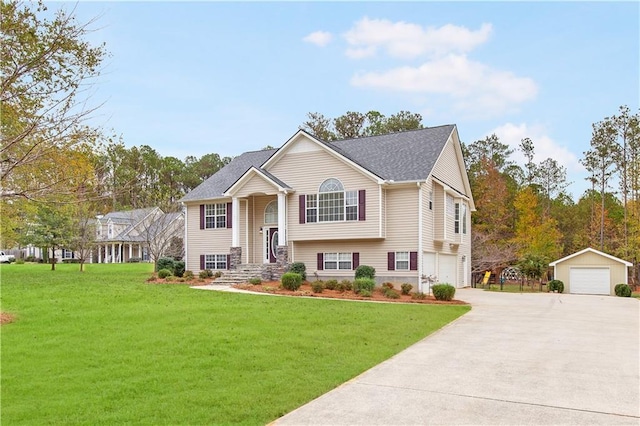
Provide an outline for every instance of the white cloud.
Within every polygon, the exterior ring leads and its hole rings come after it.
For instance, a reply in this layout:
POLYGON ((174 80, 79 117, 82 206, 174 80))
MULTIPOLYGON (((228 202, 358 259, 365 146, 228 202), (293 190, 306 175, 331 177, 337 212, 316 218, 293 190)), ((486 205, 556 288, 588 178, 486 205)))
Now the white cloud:
POLYGON ((451 96, 457 110, 480 116, 490 116, 512 110, 517 104, 536 98, 538 87, 531 78, 519 77, 508 71, 496 70, 479 62, 468 59, 466 55, 449 54, 449 55, 427 62, 418 67, 407 66, 395 68, 384 72, 365 72, 354 75, 351 80, 351 84, 357 87, 364 87, 412 93, 443 94, 451 96))
POLYGON ((548 158, 554 159, 561 165, 565 167, 569 173, 576 172, 583 172, 584 168, 579 162, 577 156, 559 143, 555 141, 548 135, 544 126, 538 125, 529 125, 526 123, 515 124, 511 123, 506 123, 488 132, 486 136, 488 136, 495 133, 502 143, 508 144, 514 151, 512 155, 512 159, 522 166, 526 160, 519 148, 521 140, 525 138, 530 138, 534 145, 534 162, 539 163, 548 158))
POLYGON ((316 31, 309 34, 303 38, 303 41, 314 44, 320 47, 324 47, 332 41, 333 37, 331 33, 323 31, 316 31))
POLYGON ((438 28, 422 26, 401 21, 396 23, 383 19, 371 19, 364 17, 345 33, 344 37, 349 46, 346 52, 347 57, 358 59, 368 56, 374 56, 379 48, 385 50, 387 54, 393 57, 409 59, 425 55, 440 55, 453 52, 460 53, 469 52, 477 46, 487 41, 492 31, 492 24, 483 24, 479 30, 473 31, 461 26, 448 24, 438 28))

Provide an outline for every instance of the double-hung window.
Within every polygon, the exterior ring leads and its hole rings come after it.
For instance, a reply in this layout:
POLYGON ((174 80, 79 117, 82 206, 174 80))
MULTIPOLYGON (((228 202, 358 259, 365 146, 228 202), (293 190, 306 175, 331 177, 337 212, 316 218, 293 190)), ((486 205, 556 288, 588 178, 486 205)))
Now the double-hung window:
POLYGON ((324 270, 352 270, 352 253, 324 253, 324 270))
POLYGON ((395 255, 395 270, 409 270, 409 252, 396 252, 395 255))
POLYGON ((317 200, 318 218, 318 222, 351 221, 358 221, 358 191, 345 191, 343 184, 337 179, 331 178, 324 181, 320 186, 317 200))
POLYGON ((314 223, 318 221, 318 198, 317 194, 307 194, 306 197, 306 213, 305 211, 306 217, 306 223, 314 223))
POLYGON ((455 234, 459 234, 462 230, 462 234, 467 234, 466 211, 466 204, 462 203, 455 203, 454 229, 455 234))
POLYGON ((227 269, 227 255, 223 254, 215 254, 211 255, 205 255, 205 264, 204 262, 205 269, 218 270, 222 270, 227 269))
POLYGON ((214 204, 205 204, 204 215, 205 229, 226 228, 227 222, 226 214, 227 212, 227 207, 226 203, 218 203, 214 204))

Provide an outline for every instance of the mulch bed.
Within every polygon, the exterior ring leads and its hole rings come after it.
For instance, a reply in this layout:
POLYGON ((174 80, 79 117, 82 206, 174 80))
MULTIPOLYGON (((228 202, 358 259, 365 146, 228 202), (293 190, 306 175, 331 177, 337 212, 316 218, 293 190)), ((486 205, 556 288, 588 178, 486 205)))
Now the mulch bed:
POLYGON ((232 287, 254 292, 293 296, 315 297, 322 298, 331 298, 349 300, 357 300, 383 302, 398 303, 435 304, 448 305, 467 305, 467 303, 459 300, 445 301, 436 300, 433 296, 427 295, 424 300, 413 299, 411 295, 402 295, 401 293, 399 298, 393 299, 386 297, 377 287, 370 297, 364 297, 357 294, 352 291, 341 292, 336 290, 323 289, 322 293, 314 293, 310 283, 306 282, 296 291, 287 290, 280 287, 280 282, 275 281, 273 282, 265 282, 256 285, 248 284, 237 284, 232 287))

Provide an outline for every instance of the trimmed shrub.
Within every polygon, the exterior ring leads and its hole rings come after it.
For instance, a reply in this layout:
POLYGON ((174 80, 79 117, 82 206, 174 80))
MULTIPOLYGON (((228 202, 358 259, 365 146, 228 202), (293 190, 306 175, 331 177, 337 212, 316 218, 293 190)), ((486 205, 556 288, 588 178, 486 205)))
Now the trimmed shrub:
POLYGON ((183 277, 187 280, 193 280, 194 278, 194 273, 190 270, 185 270, 183 274, 183 277))
POLYGON ((394 284, 389 282, 386 282, 382 284, 382 290, 384 291, 386 289, 394 289, 394 284))
POLYGON ((183 277, 185 270, 185 262, 183 261, 175 261, 174 263, 173 274, 177 277, 183 277))
POLYGON ((36 262, 39 260, 34 257, 36 256, 30 255, 25 258, 26 263, 27 262, 36 262))
POLYGON ((353 289, 353 285, 352 281, 348 280, 344 279, 346 280, 342 280, 339 284, 343 287, 345 291, 352 291, 353 289))
POLYGON ((452 300, 455 293, 455 287, 449 284, 437 284, 432 286, 433 293, 436 300, 448 301, 452 300))
POLYGON ((262 283, 262 279, 259 277, 254 277, 249 279, 249 283, 253 285, 258 285, 262 283))
POLYGON ((372 296, 372 292, 368 290, 364 289, 359 292, 360 296, 365 297, 370 297, 372 296))
POLYGON ((139 263, 143 260, 139 257, 132 257, 126 262, 131 263, 139 263))
POLYGON ((162 269, 168 269, 169 271, 173 271, 174 269, 174 259, 169 257, 162 257, 158 259, 156 269, 158 272, 162 269))
POLYGON ((614 287, 614 289, 615 295, 621 297, 631 297, 632 293, 632 290, 630 286, 626 284, 622 283, 618 284, 614 287))
POLYGON ((327 280, 325 283, 324 287, 329 290, 335 290, 336 287, 338 283, 337 280, 333 279, 331 280, 327 280))
POLYGON ((172 274, 171 270, 164 268, 165 269, 160 269, 158 272, 158 277, 163 279, 171 276, 172 274))
POLYGON ((424 300, 428 297, 427 296, 425 293, 421 292, 417 292, 412 294, 412 299, 417 300, 424 300))
POLYGON ((216 271, 214 275, 212 271, 212 275, 209 275, 214 277, 216 278, 220 278, 223 275, 222 271, 216 271))
POLYGON ((413 285, 408 283, 405 283, 401 284, 401 293, 404 295, 409 295, 413 287, 413 285))
POLYGON ((372 279, 375 278, 375 270, 373 267, 366 265, 361 265, 356 268, 355 275, 355 279, 362 278, 368 278, 372 279))
POLYGON ((385 297, 392 299, 396 299, 400 298, 400 294, 395 290, 390 288, 385 288, 383 293, 385 297))
POLYGON ((346 289, 345 285, 341 282, 340 282, 336 284, 335 289, 337 291, 343 293, 347 290, 346 289))
POLYGON ((25 260, 21 258, 17 258, 19 259, 16 259, 15 263, 18 264, 25 264, 25 260))
POLYGON ((312 291, 315 293, 322 293, 324 288, 324 285, 322 281, 316 281, 311 283, 312 291))
POLYGON ((353 289, 355 293, 363 295, 362 292, 365 291, 369 292, 369 296, 373 291, 375 287, 376 283, 374 279, 370 278, 356 278, 353 283, 353 289))
POLYGON ((559 293, 563 293, 564 289, 564 284, 561 280, 557 280, 555 279, 548 282, 548 290, 549 292, 553 292, 557 291, 559 293))
POLYGON ((304 263, 300 262, 296 262, 291 264, 289 268, 289 272, 297 273, 301 275, 303 281, 307 279, 306 270, 306 266, 304 263))
POLYGON ((294 291, 298 290, 302 283, 302 277, 300 274, 292 272, 288 272, 283 274, 281 279, 281 283, 284 288, 288 290, 294 291))
POLYGON ((206 269, 199 272, 199 278, 204 279, 213 277, 213 273, 210 269, 206 269))

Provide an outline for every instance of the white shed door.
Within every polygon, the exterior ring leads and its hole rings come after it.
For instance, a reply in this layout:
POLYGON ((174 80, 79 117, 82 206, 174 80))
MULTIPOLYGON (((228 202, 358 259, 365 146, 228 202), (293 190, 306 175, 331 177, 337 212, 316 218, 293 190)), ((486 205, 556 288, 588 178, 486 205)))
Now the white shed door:
POLYGON ((439 270, 438 279, 439 283, 447 283, 453 285, 454 287, 458 287, 457 276, 456 271, 457 267, 457 256, 453 255, 444 255, 440 254, 438 257, 439 265, 439 270))
POLYGON ((583 294, 593 294, 610 295, 610 272, 608 268, 570 268, 570 276, 569 281, 570 293, 583 294))

